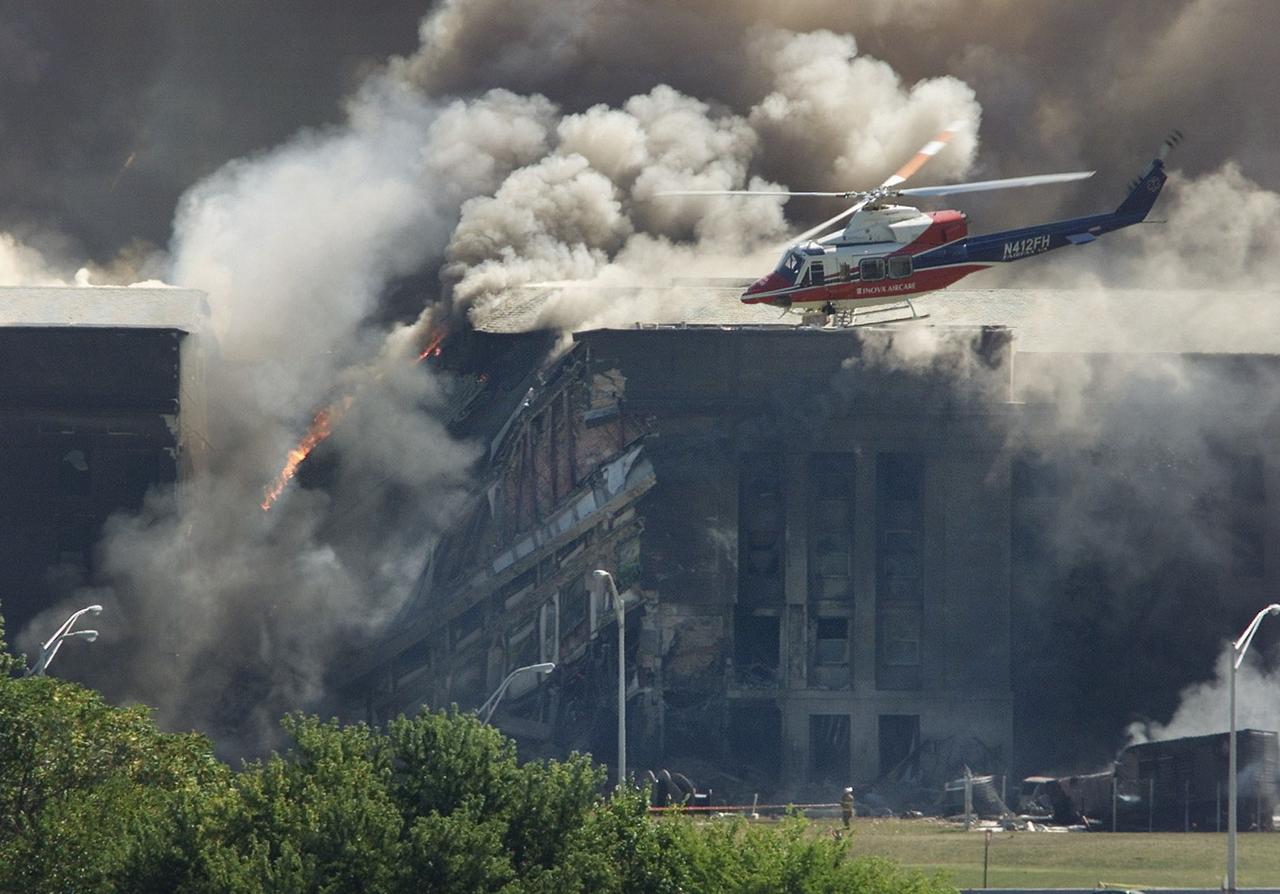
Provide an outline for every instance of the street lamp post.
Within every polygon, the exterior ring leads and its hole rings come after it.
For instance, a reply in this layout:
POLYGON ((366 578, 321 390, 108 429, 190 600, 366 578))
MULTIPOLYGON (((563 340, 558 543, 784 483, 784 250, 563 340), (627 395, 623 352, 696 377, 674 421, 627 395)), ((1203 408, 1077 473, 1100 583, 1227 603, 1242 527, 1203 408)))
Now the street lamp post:
POLYGON ((72 638, 83 638, 90 642, 97 640, 98 630, 83 630, 73 631, 72 628, 78 619, 85 614, 97 615, 101 613, 103 606, 94 604, 73 613, 41 647, 40 655, 35 665, 26 672, 25 676, 42 676, 60 648, 64 640, 72 638))
POLYGON ((616 616, 618 632, 618 715, 617 738, 617 784, 622 785, 626 778, 626 681, 625 658, 625 606, 611 574, 604 570, 597 570, 593 573, 597 585, 605 588, 612 601, 616 616))
POLYGON ((550 662, 546 662, 517 668, 510 672, 488 699, 475 710, 476 716, 481 717, 482 722, 487 724, 490 720, 498 705, 512 681, 518 676, 525 673, 535 673, 546 674, 555 669, 556 665, 550 662))
POLYGON ((1229 710, 1230 716, 1229 739, 1228 797, 1227 891, 1233 894, 1236 890, 1237 828, 1237 779, 1236 676, 1246 652, 1264 617, 1271 615, 1280 615, 1280 604, 1273 603, 1258 612, 1237 640, 1233 641, 1229 673, 1229 710))

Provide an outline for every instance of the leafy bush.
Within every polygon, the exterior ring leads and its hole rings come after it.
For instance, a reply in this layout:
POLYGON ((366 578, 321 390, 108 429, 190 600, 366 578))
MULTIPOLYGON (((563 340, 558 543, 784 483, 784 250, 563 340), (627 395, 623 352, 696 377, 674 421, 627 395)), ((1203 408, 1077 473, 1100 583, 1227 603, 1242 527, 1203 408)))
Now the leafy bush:
POLYGON ((579 754, 562 761, 519 764, 512 741, 456 708, 397 719, 384 730, 291 714, 283 723, 295 745, 288 751, 233 771, 216 760, 207 738, 158 732, 145 709, 109 707, 95 692, 51 678, 13 678, 18 665, 5 657, 0 628, 0 890, 134 892, 501 892, 505 894, 756 892, 842 892, 934 894, 947 886, 874 859, 851 859, 843 843, 806 833, 806 822, 796 817, 776 826, 697 821, 683 816, 650 819, 644 792, 623 789, 603 798, 604 771, 579 754))

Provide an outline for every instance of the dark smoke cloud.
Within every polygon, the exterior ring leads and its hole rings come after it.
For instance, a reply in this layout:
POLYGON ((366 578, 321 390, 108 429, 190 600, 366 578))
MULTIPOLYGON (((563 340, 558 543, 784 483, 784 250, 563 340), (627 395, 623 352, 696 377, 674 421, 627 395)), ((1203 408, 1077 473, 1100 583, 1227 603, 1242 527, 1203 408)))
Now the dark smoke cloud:
MULTIPOLYGON (((425 3, 392 0, 372 4, 145 2, 8 4, 0 12, 0 124, 7 146, 0 164, 0 230, 60 233, 101 264, 135 238, 163 246, 178 194, 227 160, 273 146, 301 127, 340 122, 339 100, 389 54, 402 53, 413 79, 436 96, 473 95, 494 87, 544 95, 572 113, 602 102, 615 106, 660 84, 744 114, 771 80, 749 49, 761 27, 853 34, 863 54, 883 62, 907 84, 950 73, 971 86, 986 114, 977 174, 1008 175, 1053 169, 1098 168, 1097 181, 1071 188, 974 199, 968 203, 980 221, 1027 220, 1054 209, 1086 210, 1121 188, 1172 126, 1192 133, 1176 160, 1193 177, 1233 158, 1266 189, 1280 189, 1280 166, 1271 145, 1280 128, 1280 110, 1268 94, 1280 61, 1267 42, 1280 24, 1280 8, 1266 0, 1162 0, 1117 4, 1096 0, 1070 4, 992 0, 977 3, 861 2, 734 3, 616 0, 539 3, 492 0, 441 3, 418 25, 425 3)), ((759 174, 795 187, 862 186, 833 180, 818 157, 771 157, 759 174)), ((857 130, 878 113, 854 106, 828 110, 829 125, 857 130)))
POLYGON ((231 159, 272 147, 303 126, 320 126, 341 120, 339 99, 353 90, 365 73, 392 53, 410 51, 415 46, 414 27, 426 6, 419 0, 381 0, 356 5, 333 1, 258 3, 247 0, 207 3, 190 0, 128 0, 107 4, 85 0, 55 3, 0 3, 0 131, 6 143, 0 158, 0 229, 61 233, 73 242, 66 255, 77 265, 92 259, 104 264, 136 237, 158 246, 167 243, 176 200, 190 185, 231 159))

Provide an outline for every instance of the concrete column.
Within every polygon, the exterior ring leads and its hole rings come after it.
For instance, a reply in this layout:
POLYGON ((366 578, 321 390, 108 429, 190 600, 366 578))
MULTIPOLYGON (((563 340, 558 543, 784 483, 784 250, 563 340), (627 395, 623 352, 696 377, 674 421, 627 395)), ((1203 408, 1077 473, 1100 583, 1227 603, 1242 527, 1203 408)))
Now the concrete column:
POLYGON ((808 712, 804 703, 796 699, 783 698, 779 703, 782 725, 782 784, 787 787, 793 787, 804 782, 807 776, 808 754, 808 712))

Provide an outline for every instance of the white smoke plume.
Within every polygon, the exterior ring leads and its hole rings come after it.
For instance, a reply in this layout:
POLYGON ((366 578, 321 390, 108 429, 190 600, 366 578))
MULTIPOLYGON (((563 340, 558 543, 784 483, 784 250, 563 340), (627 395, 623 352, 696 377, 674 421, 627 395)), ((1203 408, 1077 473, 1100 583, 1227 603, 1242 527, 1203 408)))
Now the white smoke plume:
MULTIPOLYGON (((1144 742, 1221 733, 1229 729, 1231 643, 1224 641, 1221 645, 1221 656, 1215 664, 1214 678, 1189 685, 1180 693, 1178 707, 1167 723, 1135 721, 1128 729, 1129 742, 1133 744, 1144 742)), ((1236 673, 1236 715, 1237 729, 1255 729, 1280 731, 1280 675, 1265 668, 1252 649, 1236 673)))
POLYGON ((54 270, 52 264, 41 251, 10 233, 0 232, 0 283, 22 286, 59 286, 68 284, 64 276, 54 270))
POLYGON ((620 109, 599 105, 560 120, 553 152, 532 166, 514 171, 495 194, 467 202, 449 246, 446 279, 455 283, 454 300, 481 320, 508 302, 519 287, 537 281, 580 280, 577 289, 557 291, 542 312, 539 322, 569 329, 583 326, 677 319, 689 295, 660 289, 674 277, 729 277, 765 271, 790 231, 779 199, 731 197, 666 197, 662 191, 780 188, 752 172, 797 156, 813 159, 810 184, 875 185, 948 124, 959 119, 964 126, 930 173, 943 179, 964 173, 975 155, 980 111, 971 89, 951 77, 933 78, 907 88, 887 64, 858 55, 853 37, 822 31, 803 33, 761 28, 753 30, 745 50, 757 70, 767 72, 766 91, 740 116, 663 86, 625 100, 620 109), (620 291, 627 285, 648 287, 642 294, 620 291))

